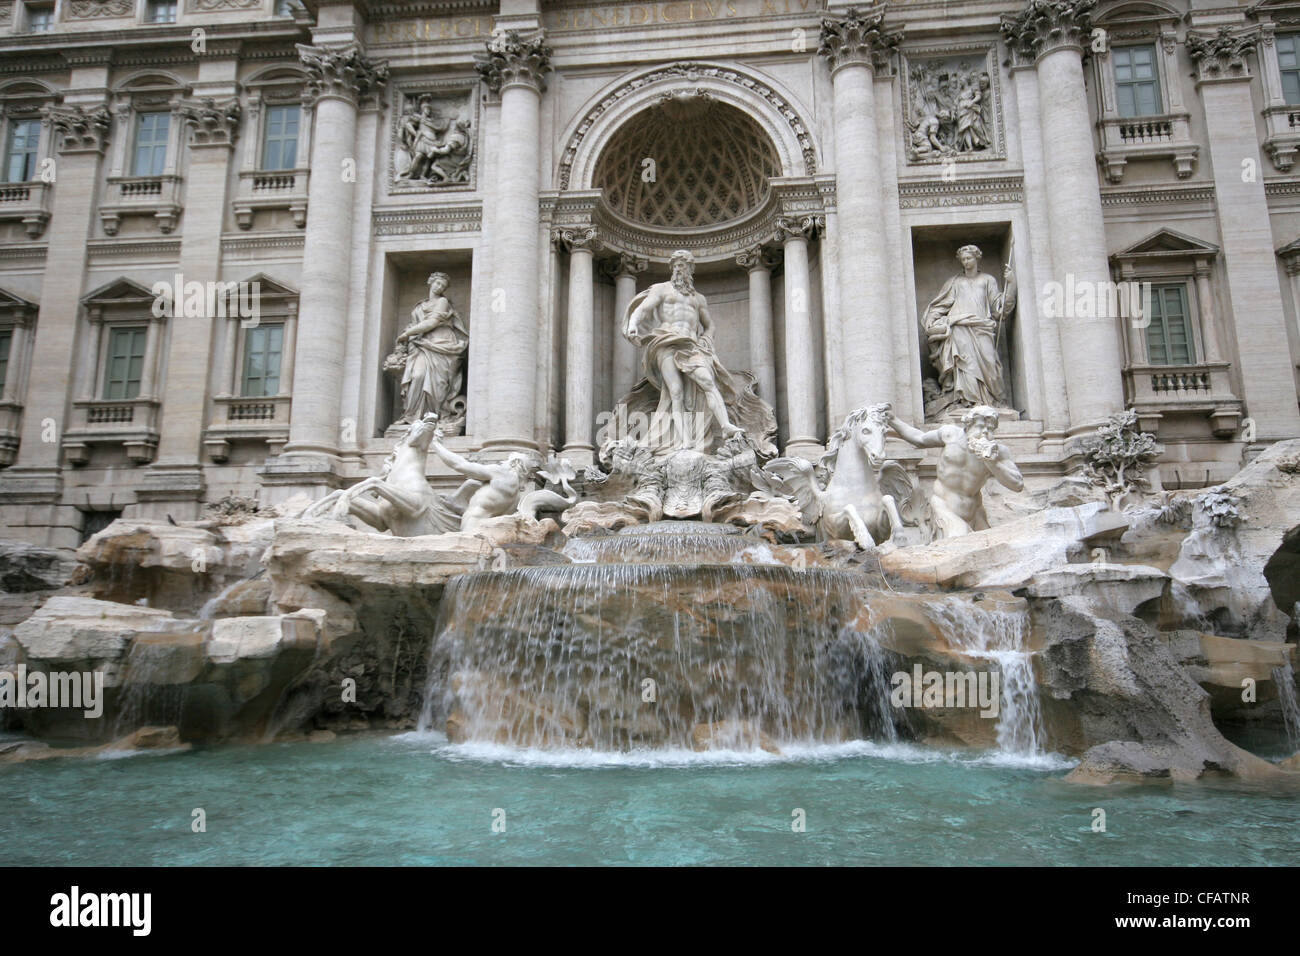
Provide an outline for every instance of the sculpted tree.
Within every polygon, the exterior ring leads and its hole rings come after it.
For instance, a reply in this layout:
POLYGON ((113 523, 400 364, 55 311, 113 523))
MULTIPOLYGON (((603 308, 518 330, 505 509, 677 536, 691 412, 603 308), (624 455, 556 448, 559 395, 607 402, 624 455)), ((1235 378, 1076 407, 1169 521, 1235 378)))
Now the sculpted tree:
POLYGON ((1145 473, 1147 466, 1156 459, 1162 450, 1156 441, 1155 436, 1140 430, 1136 410, 1125 410, 1111 416, 1098 430, 1097 436, 1085 442, 1084 454, 1090 480, 1104 490, 1111 502, 1112 507, 1118 510, 1126 499, 1139 497, 1150 489, 1151 484, 1145 473))

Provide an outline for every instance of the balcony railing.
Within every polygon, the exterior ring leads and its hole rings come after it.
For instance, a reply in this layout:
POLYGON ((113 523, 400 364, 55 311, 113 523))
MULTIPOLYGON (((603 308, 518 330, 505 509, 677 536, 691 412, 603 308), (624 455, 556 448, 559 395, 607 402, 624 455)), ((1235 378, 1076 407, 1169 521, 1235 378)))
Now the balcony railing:
POLYGON ((1173 142, 1173 123, 1165 119, 1154 119, 1133 121, 1121 123, 1118 127, 1121 142, 1127 145, 1173 142))
POLYGON ((216 412, 211 426, 206 430, 204 444, 210 458, 218 463, 228 460, 233 442, 263 442, 267 448, 268 455, 278 455, 289 437, 289 416, 292 397, 285 395, 266 397, 240 397, 223 395, 215 397, 216 412))
POLYGON ((64 435, 62 446, 65 459, 70 465, 84 465, 89 461, 91 445, 121 445, 128 459, 137 464, 143 464, 153 460, 158 440, 158 415, 160 403, 156 398, 136 398, 124 400, 96 399, 82 399, 73 403, 72 423, 64 435))
POLYGON ((255 214, 260 210, 286 209, 292 214, 295 225, 300 228, 305 227, 309 173, 308 169, 295 169, 278 171, 246 170, 241 172, 237 194, 233 204, 237 225, 242 229, 251 229, 255 214))
POLYGON ((117 233, 122 218, 126 216, 151 216, 157 220, 161 231, 165 234, 173 232, 182 208, 181 199, 181 177, 174 175, 156 176, 116 176, 108 178, 107 194, 100 208, 100 216, 105 232, 111 236, 117 233))
POLYGON ((1167 158, 1172 160, 1178 178, 1185 179, 1194 171, 1199 149, 1191 140, 1189 115, 1184 113, 1122 118, 1109 116, 1098 123, 1101 141, 1099 157, 1109 182, 1121 183, 1127 163, 1131 161, 1167 158))
POLYGON ((50 203, 51 184, 38 180, 18 183, 10 183, 0 184, 0 220, 18 220, 23 223, 27 236, 32 239, 39 238, 50 218, 50 203))
POLYGON ((1237 433, 1242 413, 1242 404, 1232 392, 1229 363, 1199 363, 1187 365, 1136 365, 1125 369, 1125 387, 1129 406, 1137 410, 1143 430, 1158 434, 1160 420, 1170 414, 1201 414, 1209 419, 1214 434, 1219 437, 1229 437, 1237 433))
POLYGON ((1267 132, 1264 147, 1276 168, 1283 173, 1289 172, 1295 163, 1297 152, 1300 148, 1300 110, 1293 106, 1277 106, 1264 110, 1267 132))

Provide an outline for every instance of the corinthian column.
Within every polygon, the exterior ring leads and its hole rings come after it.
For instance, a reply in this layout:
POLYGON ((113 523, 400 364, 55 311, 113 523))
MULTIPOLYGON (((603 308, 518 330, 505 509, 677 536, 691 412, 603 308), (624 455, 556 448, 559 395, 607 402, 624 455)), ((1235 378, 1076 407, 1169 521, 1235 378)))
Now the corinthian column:
POLYGON ((608 271, 615 279, 613 381, 613 400, 615 404, 622 400, 638 381, 637 348, 622 332, 624 316, 631 301, 636 295, 636 276, 648 269, 648 260, 627 254, 621 254, 609 264, 608 271))
POLYGON ((736 255, 737 264, 747 270, 749 282, 749 323, 750 367, 757 380, 760 398, 773 406, 776 400, 775 356, 771 290, 771 276, 772 258, 762 246, 754 246, 736 255))
POLYGON ((539 306, 539 128, 540 100, 551 55, 542 30, 526 35, 513 31, 503 32, 488 42, 486 54, 476 54, 476 68, 491 90, 501 95, 496 203, 493 274, 495 287, 504 291, 504 311, 492 317, 493 346, 489 359, 490 388, 485 447, 517 449, 536 448, 536 390, 539 306))
POLYGON ((555 239, 569 254, 568 312, 567 317, 565 384, 565 442, 563 453, 577 465, 591 464, 593 460, 592 432, 594 424, 593 394, 594 382, 594 253, 599 244, 596 229, 589 227, 584 229, 558 231, 555 239))
POLYGON ((783 242, 785 282, 785 329, 786 401, 788 434, 785 454, 807 458, 815 457, 821 450, 817 435, 815 368, 810 296, 808 242, 818 229, 818 216, 800 218, 782 218, 777 221, 778 236, 783 242))
MULTIPOLYGON (((289 443, 285 454, 337 456, 341 429, 340 413, 349 293, 357 146, 355 141, 359 98, 385 85, 388 66, 365 59, 355 44, 336 47, 300 45, 296 48, 309 75, 305 101, 314 107, 315 125, 310 159, 311 173, 308 197, 308 217, 305 229, 300 311, 304 334, 297 337, 289 443)), ((332 472, 328 459, 317 471, 332 472)))
POLYGON ((1246 58, 1256 50, 1257 31, 1221 28, 1215 33, 1188 32, 1186 45, 1198 72, 1197 86, 1203 99, 1216 194, 1216 205, 1230 305, 1231 324, 1246 415, 1254 422, 1256 438, 1262 442, 1294 437, 1300 433, 1300 413, 1297 409, 1294 374, 1274 252, 1270 213, 1262 175, 1263 164, 1255 122, 1256 112, 1251 90, 1251 71, 1246 58))
MULTIPOLYGON (((841 233, 838 258, 845 393, 844 400, 849 407, 895 400, 893 338, 884 278, 890 270, 881 233, 884 216, 879 183, 880 171, 874 90, 875 70, 899 44, 903 31, 886 31, 883 25, 884 13, 849 11, 845 16, 823 18, 819 53, 829 61, 832 79, 838 218, 841 233)), ((790 421, 791 435, 796 435, 795 423, 790 421)))
MULTIPOLYGON (((1052 257, 1056 274, 1049 278, 1066 286, 1103 289, 1109 273, 1091 119, 1085 89, 1082 62, 1083 43, 1090 42, 1091 14, 1097 0, 1030 0, 1020 14, 1003 18, 1002 33, 1018 60, 1036 64, 1044 177, 1052 257)), ((1071 431, 1075 433, 1091 429, 1123 405, 1121 339, 1116 317, 1107 315, 1062 318, 1061 339, 1071 431)))

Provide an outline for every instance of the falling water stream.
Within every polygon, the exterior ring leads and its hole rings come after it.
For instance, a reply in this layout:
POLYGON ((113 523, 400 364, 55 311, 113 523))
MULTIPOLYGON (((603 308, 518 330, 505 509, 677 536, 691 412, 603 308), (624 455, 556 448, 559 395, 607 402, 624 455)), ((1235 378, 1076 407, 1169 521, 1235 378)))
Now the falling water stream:
MULTIPOLYGON (((874 628, 859 629, 873 592, 859 571, 792 568, 764 558, 754 539, 719 526, 674 522, 603 537, 571 540, 564 552, 575 563, 477 572, 456 577, 446 586, 433 643, 421 730, 444 729, 453 740, 531 747, 613 750, 718 746, 740 750, 855 740, 897 741, 906 713, 890 705, 890 677, 904 662, 874 628)), ((1003 675, 997 738, 1001 749, 1023 755, 1041 752, 1041 721, 1026 639, 1026 615, 984 610, 957 596, 937 603, 934 623, 965 656, 992 660, 1003 675)))
POLYGON ((992 608, 958 595, 948 595, 924 605, 926 611, 944 631, 954 648, 962 649, 970 657, 995 662, 1000 672, 1000 696, 997 732, 998 748, 1004 752, 1025 755, 1040 754, 1043 749, 1043 731, 1041 709, 1028 641, 1030 625, 1027 611, 992 608))
POLYGON ((1283 665, 1272 670, 1272 674, 1278 693, 1280 707, 1289 743, 1293 751, 1300 752, 1300 699, 1297 695, 1295 670, 1288 655, 1283 665))

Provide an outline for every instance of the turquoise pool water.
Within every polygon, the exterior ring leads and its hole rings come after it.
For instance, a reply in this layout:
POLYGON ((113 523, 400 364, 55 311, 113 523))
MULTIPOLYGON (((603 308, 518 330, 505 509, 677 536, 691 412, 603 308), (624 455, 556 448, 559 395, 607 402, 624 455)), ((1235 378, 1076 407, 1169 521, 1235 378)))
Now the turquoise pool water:
POLYGON ((1224 783, 1084 788, 1061 781, 1070 763, 1054 758, 1027 760, 861 743, 806 751, 785 756, 652 753, 615 756, 531 753, 449 745, 439 736, 409 734, 93 759, 52 760, 0 767, 5 809, 0 815, 0 865, 321 864, 495 865, 514 864, 879 864, 1218 865, 1300 863, 1300 803, 1295 792, 1224 783), (1092 832, 1094 807, 1106 810, 1106 833, 1092 832), (206 833, 190 830, 195 807, 206 813, 206 833), (795 809, 804 810, 806 832, 792 830, 795 809))

